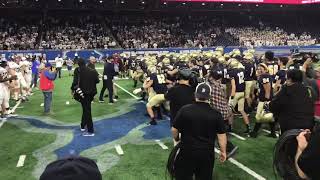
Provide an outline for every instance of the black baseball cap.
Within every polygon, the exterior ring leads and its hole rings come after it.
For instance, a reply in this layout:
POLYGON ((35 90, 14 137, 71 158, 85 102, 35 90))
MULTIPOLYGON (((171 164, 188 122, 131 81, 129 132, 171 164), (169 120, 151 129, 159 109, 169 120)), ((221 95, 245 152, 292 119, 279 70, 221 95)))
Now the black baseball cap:
POLYGON ((93 160, 83 157, 79 157, 75 156, 77 157, 70 157, 63 159, 58 160, 53 162, 48 165, 40 177, 40 180, 102 180, 102 177, 97 165, 96 164, 93 160))
POLYGON ((211 87, 206 83, 200 83, 196 88, 196 90, 195 97, 202 100, 209 100, 211 96, 211 87))

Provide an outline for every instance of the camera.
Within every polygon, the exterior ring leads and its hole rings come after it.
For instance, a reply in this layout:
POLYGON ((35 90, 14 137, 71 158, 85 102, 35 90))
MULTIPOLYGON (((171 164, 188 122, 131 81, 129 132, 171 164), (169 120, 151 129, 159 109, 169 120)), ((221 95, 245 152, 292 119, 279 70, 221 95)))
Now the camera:
POLYGON ((76 92, 81 98, 84 98, 84 94, 80 88, 78 88, 77 87, 76 92))
POLYGON ((319 59, 317 54, 310 52, 298 52, 300 53, 296 53, 292 54, 292 56, 294 64, 298 64, 303 65, 307 59, 308 60, 310 57, 312 61, 314 63, 320 62, 319 61, 319 59))

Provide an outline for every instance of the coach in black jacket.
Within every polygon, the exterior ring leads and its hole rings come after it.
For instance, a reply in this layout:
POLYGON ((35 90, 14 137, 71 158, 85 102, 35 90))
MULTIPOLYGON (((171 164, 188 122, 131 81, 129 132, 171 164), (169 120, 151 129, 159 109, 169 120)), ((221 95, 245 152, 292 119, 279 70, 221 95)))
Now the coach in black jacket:
POLYGON ((113 78, 118 74, 115 72, 114 65, 111 58, 108 58, 105 64, 104 64, 103 81, 103 86, 100 93, 99 102, 104 102, 104 100, 103 99, 105 90, 108 89, 109 95, 109 103, 113 103, 113 78))
POLYGON ((97 71, 86 66, 85 62, 83 59, 79 59, 78 62, 79 67, 76 68, 74 72, 74 77, 71 89, 73 92, 78 88, 78 84, 84 95, 84 99, 83 97, 80 102, 81 102, 83 112, 82 116, 81 125, 81 131, 84 133, 86 127, 88 132, 86 132, 82 135, 84 136, 94 136, 94 131, 91 112, 91 101, 92 103, 94 97, 97 93, 97 91, 96 84, 99 83, 99 75, 97 71))
POLYGON ((282 86, 280 91, 274 97, 270 103, 270 111, 278 118, 282 134, 283 133, 288 130, 293 129, 312 129, 314 125, 314 93, 312 92, 312 88, 309 88, 302 83, 303 79, 302 71, 294 69, 287 71, 287 79, 286 84, 282 86))

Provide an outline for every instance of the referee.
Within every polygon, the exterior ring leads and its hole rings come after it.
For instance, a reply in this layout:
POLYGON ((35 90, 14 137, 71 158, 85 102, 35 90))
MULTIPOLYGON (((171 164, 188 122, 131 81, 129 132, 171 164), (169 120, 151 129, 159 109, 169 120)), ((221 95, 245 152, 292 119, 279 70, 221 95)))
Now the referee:
POLYGON ((211 87, 205 83, 202 83, 197 86, 195 95, 196 103, 184 106, 178 112, 173 123, 172 132, 173 137, 176 141, 180 141, 179 134, 181 132, 181 148, 175 162, 175 174, 176 180, 192 180, 195 174, 195 179, 208 180, 212 180, 215 156, 214 148, 216 136, 218 136, 218 142, 221 150, 220 157, 220 161, 223 162, 226 160, 226 144, 227 140, 225 130, 224 122, 221 113, 216 110, 211 108, 209 104, 209 100, 211 96, 211 87))

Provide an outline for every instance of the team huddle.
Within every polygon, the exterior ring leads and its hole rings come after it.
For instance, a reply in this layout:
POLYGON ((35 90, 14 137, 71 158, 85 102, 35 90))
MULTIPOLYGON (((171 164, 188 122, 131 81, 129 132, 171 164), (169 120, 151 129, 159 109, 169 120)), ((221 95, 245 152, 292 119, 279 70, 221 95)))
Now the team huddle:
MULTIPOLYGON (((190 53, 177 53, 155 54, 142 55, 132 54, 120 54, 121 59, 128 66, 130 75, 134 82, 136 88, 138 80, 143 83, 143 87, 134 90, 134 94, 140 93, 143 100, 148 96, 147 111, 150 117, 150 125, 157 125, 156 119, 162 119, 161 108, 166 113, 168 110, 170 98, 167 98, 170 91, 181 77, 181 72, 186 70, 190 71, 188 78, 190 85, 194 90, 199 83, 204 82, 211 84, 212 77, 219 83, 225 92, 225 100, 229 106, 221 113, 225 116, 225 120, 229 131, 232 131, 233 114, 240 114, 246 127, 245 133, 252 137, 256 138, 262 123, 269 123, 271 132, 269 136, 276 138, 276 119, 270 111, 268 105, 272 98, 286 81, 286 71, 289 69, 296 69, 303 70, 312 62, 305 60, 311 57, 307 54, 303 56, 301 61, 290 57, 275 57, 274 53, 269 51, 259 57, 255 56, 255 49, 250 49, 242 52, 238 49, 235 49, 229 53, 224 53, 223 47, 217 47, 214 51, 190 53), (249 114, 255 110, 255 124, 254 128, 250 128, 250 123, 249 114)), ((212 101, 216 101, 213 97, 212 101)))
POLYGON ((1 110, 2 114, 1 118, 5 118, 7 117, 14 116, 13 112, 10 108, 9 101, 11 97, 14 101, 27 101, 29 96, 32 94, 33 79, 32 78, 32 64, 30 56, 25 57, 17 56, 13 56, 9 61, 1 60, 0 65, 0 89, 1 93, 0 94, 0 98, 1 110))

